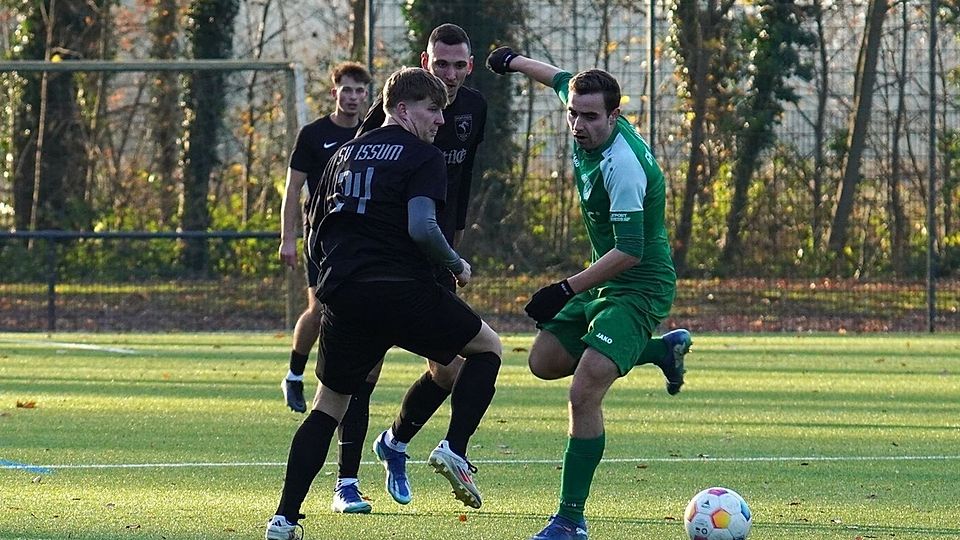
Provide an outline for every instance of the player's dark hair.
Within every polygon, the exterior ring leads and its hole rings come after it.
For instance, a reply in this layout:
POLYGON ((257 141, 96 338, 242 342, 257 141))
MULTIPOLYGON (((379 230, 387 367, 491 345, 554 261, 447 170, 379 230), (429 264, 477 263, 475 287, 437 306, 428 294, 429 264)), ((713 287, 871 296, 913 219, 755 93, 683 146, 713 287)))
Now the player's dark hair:
POLYGON ((331 80, 335 86, 339 84, 343 76, 348 76, 362 84, 370 84, 372 80, 371 76, 367 69, 361 64, 356 62, 348 61, 336 65, 331 72, 331 80))
POLYGON ((447 106, 448 97, 445 85, 438 77, 421 68, 406 67, 396 71, 388 78, 384 86, 382 94, 384 110, 388 112, 394 110, 401 101, 419 101, 425 99, 429 99, 435 104, 442 108, 447 106))
POLYGON ((610 113, 620 105, 621 95, 620 87, 616 79, 606 71, 599 69, 590 69, 576 74, 569 82, 569 87, 570 91, 580 95, 599 93, 603 94, 604 105, 607 113, 610 113))
POLYGON ((432 46, 438 41, 448 45, 456 45, 464 43, 468 46, 468 52, 473 52, 469 38, 464 30, 458 25, 450 23, 444 23, 434 29, 431 33, 428 39, 428 46, 432 46))

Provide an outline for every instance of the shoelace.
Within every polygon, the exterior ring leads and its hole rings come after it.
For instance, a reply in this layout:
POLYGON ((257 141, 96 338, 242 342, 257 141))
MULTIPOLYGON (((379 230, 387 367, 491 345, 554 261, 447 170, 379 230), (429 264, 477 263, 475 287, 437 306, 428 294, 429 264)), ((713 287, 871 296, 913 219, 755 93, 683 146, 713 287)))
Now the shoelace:
POLYGON ((351 485, 342 486, 338 489, 342 494, 342 498, 346 500, 363 500, 363 495, 356 485, 355 483, 351 485))

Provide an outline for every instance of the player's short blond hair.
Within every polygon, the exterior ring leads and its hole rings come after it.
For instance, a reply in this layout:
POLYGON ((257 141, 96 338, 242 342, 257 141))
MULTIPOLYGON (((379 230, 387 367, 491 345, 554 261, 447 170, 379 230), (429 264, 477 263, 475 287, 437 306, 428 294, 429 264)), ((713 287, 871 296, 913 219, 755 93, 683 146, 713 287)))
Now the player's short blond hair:
POLYGON ((446 86, 439 78, 422 68, 407 67, 395 71, 387 80, 384 86, 382 94, 383 104, 385 112, 393 111, 401 101, 419 101, 427 99, 442 108, 446 108, 448 101, 446 86))

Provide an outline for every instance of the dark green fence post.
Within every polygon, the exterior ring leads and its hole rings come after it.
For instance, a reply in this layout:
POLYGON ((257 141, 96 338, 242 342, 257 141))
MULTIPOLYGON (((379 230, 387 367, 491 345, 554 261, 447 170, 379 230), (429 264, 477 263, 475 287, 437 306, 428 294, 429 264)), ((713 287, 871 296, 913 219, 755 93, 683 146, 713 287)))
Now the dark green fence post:
POLYGON ((56 237, 46 237, 47 248, 47 328, 50 333, 56 331, 56 286, 57 276, 56 267, 57 263, 56 246, 56 237))

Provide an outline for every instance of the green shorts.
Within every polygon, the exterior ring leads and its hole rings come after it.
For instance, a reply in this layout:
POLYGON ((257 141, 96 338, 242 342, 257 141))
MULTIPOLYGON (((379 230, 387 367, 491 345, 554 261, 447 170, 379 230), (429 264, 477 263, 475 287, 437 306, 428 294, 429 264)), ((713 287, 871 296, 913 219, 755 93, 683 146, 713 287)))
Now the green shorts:
POLYGON ((650 339, 653 332, 669 313, 674 298, 675 288, 665 288, 661 293, 655 294, 630 290, 604 288, 585 291, 575 296, 552 320, 539 324, 539 328, 553 334, 573 357, 579 360, 586 348, 591 347, 612 360, 617 366, 622 377, 632 369, 650 339))

